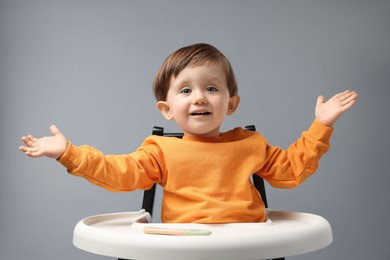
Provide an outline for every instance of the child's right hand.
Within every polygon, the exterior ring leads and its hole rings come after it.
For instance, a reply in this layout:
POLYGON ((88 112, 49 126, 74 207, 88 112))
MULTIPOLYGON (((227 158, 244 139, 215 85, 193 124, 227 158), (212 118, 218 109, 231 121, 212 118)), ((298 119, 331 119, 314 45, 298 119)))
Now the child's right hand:
POLYGON ((55 125, 50 125, 50 129, 52 136, 46 137, 36 138, 31 135, 21 137, 23 142, 24 142, 26 146, 20 146, 19 149, 20 151, 25 152, 26 155, 30 157, 38 157, 45 156, 57 159, 61 157, 67 148, 68 142, 64 135, 60 131, 55 125))

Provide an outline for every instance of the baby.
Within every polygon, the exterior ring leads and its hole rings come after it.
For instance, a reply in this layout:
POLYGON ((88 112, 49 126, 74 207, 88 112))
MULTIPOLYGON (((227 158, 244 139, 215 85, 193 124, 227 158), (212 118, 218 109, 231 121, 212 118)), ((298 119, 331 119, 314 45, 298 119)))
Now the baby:
POLYGON ((266 139, 259 133, 237 128, 221 133, 220 128, 226 115, 232 115, 236 110, 240 102, 236 81, 231 64, 219 50, 208 44, 201 43, 183 47, 171 54, 164 62, 154 80, 153 87, 157 102, 156 106, 167 120, 175 120, 184 134, 183 139, 159 136, 149 136, 137 150, 129 154, 117 155, 106 155, 88 145, 76 146, 69 141, 55 125, 50 126, 51 136, 39 138, 30 135, 21 137, 25 145, 18 148, 28 156, 33 157, 47 156, 56 159, 65 166, 70 174, 83 177, 92 183, 111 191, 132 191, 138 189, 150 189, 155 182, 162 186, 164 191, 161 216, 164 223, 210 223, 261 222, 266 220, 264 203, 250 180, 252 174, 258 174, 273 186, 281 188, 291 188, 296 187, 316 171, 321 156, 328 151, 334 124, 342 114, 354 105, 358 97, 356 92, 347 90, 334 96, 325 102, 324 96, 319 96, 315 108, 315 118, 308 130, 303 132, 300 138, 284 150, 279 147, 269 145, 266 139))

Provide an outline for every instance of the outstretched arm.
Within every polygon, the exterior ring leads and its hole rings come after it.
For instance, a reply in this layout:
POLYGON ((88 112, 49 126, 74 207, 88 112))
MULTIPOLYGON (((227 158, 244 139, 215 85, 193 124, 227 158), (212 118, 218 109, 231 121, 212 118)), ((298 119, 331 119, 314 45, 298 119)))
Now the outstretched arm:
POLYGON ((25 152, 26 155, 30 157, 40 157, 45 156, 57 159, 62 156, 66 149, 68 143, 65 137, 55 125, 50 125, 50 129, 52 136, 37 138, 31 135, 23 136, 22 140, 25 144, 25 146, 20 146, 19 149, 20 151, 25 152))
POLYGON ((318 96, 315 112, 316 119, 325 125, 332 127, 334 124, 342 114, 351 108, 356 102, 358 95, 355 91, 346 90, 345 92, 339 93, 335 95, 326 102, 323 96, 318 96))

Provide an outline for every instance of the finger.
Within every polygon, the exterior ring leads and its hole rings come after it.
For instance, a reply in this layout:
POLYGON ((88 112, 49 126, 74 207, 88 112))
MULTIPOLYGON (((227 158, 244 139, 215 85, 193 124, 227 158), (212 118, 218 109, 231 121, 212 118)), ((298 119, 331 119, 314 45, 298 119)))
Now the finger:
POLYGON ((357 99, 358 95, 355 93, 353 93, 347 97, 343 100, 344 102, 348 103, 357 99))
POLYGON ((27 137, 30 141, 35 142, 38 140, 38 139, 31 135, 28 135, 27 137))
POLYGON ((344 99, 340 101, 342 101, 342 105, 346 105, 351 102, 353 101, 354 103, 358 97, 358 94, 356 92, 352 92, 350 93, 343 98, 344 99))
POLYGON ((357 92, 353 91, 351 91, 348 96, 348 99, 353 100, 351 99, 356 100, 357 99, 359 95, 358 94, 357 92))
POLYGON ((23 142, 27 145, 28 145, 28 138, 25 136, 24 136, 21 138, 23 142))
POLYGON ((335 97, 341 100, 347 95, 350 95, 348 94, 352 91, 348 90, 346 90, 344 91, 339 93, 335 95, 335 97))
POLYGON ((30 151, 26 151, 25 154, 30 157, 36 157, 34 154, 34 152, 30 151))
POLYGON ((28 136, 23 138, 23 140, 28 147, 32 147, 35 146, 38 139, 32 136, 33 135, 28 135, 28 136))
POLYGON ((317 105, 324 103, 324 96, 320 95, 322 96, 319 96, 317 99, 317 103, 316 101, 317 105))
POLYGON ((346 90, 344 91, 339 93, 339 95, 343 95, 347 94, 351 92, 351 90, 346 90))
POLYGON ((19 150, 23 152, 27 155, 30 156, 31 152, 29 147, 24 146, 20 146, 19 149, 19 150))
POLYGON ((356 99, 358 96, 358 94, 354 91, 346 90, 348 91, 346 91, 342 93, 341 92, 339 97, 341 101, 343 101, 351 98, 352 96, 352 99, 356 99))
POLYGON ((354 101, 356 100, 353 100, 348 103, 342 106, 342 109, 344 112, 348 110, 354 106, 356 102, 354 101))
POLYGON ((22 140, 28 147, 32 146, 34 141, 33 142, 33 138, 30 134, 29 136, 24 136, 23 135, 22 140))
POLYGON ((23 146, 20 146, 19 149, 20 151, 25 152, 27 151, 27 147, 23 146))
POLYGON ((38 157, 40 156, 40 152, 38 148, 39 147, 34 147, 32 148, 26 148, 25 154, 30 157, 38 157))
POLYGON ((51 132, 51 133, 53 136, 61 133, 59 129, 58 129, 56 125, 51 125, 49 128, 51 132))

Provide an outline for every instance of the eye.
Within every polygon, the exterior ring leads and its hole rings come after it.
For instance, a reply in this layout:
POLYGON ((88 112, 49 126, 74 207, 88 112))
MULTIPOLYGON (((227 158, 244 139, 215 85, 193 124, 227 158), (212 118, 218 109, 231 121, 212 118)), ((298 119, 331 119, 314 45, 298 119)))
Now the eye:
POLYGON ((191 88, 185 87, 183 88, 178 92, 184 94, 188 94, 192 92, 192 90, 190 89, 191 88))
POLYGON ((206 88, 206 91, 211 92, 216 92, 219 90, 217 88, 213 86, 210 86, 206 88))

